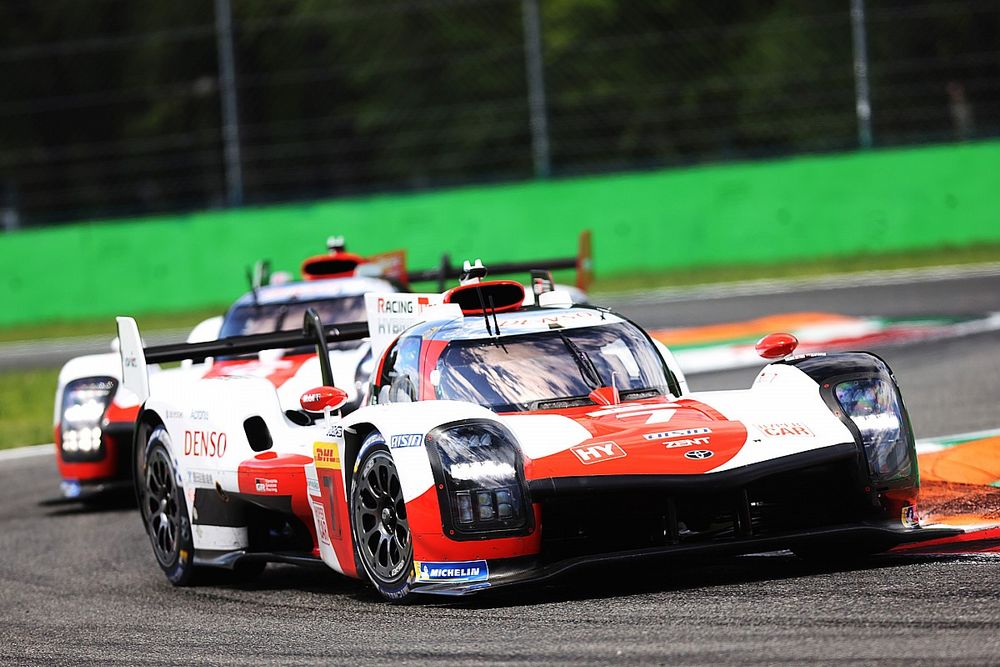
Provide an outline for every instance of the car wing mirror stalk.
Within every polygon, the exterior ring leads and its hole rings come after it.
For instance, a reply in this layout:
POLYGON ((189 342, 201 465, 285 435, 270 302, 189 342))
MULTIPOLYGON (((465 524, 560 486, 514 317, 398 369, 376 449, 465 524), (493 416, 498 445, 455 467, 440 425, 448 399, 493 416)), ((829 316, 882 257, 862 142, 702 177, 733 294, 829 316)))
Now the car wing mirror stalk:
POLYGON ((308 308, 304 314, 303 333, 307 335, 311 333, 315 336, 317 355, 320 365, 323 385, 330 387, 334 387, 334 382, 328 348, 325 333, 321 319, 316 310, 312 308, 308 308))

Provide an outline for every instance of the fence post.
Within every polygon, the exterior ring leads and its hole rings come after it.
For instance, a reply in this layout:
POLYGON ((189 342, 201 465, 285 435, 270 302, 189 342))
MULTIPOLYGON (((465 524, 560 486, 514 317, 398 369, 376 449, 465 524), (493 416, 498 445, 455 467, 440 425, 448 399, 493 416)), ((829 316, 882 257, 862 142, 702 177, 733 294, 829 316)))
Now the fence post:
POLYGON ((543 49, 539 5, 539 0, 522 0, 522 11, 524 31, 524 43, 528 89, 528 101, 532 142, 532 148, 535 176, 543 179, 550 175, 551 165, 544 71, 543 49))
POLYGON ((865 7, 865 0, 851 0, 851 14, 855 88, 856 98, 856 111, 858 126, 858 139, 861 147, 867 149, 871 147, 873 142, 871 119, 871 106, 869 86, 865 7))
POLYGON ((215 0, 216 27, 219 73, 219 85, 221 105, 227 204, 233 207, 243 205, 243 185, 235 72, 231 8, 229 0, 215 0))

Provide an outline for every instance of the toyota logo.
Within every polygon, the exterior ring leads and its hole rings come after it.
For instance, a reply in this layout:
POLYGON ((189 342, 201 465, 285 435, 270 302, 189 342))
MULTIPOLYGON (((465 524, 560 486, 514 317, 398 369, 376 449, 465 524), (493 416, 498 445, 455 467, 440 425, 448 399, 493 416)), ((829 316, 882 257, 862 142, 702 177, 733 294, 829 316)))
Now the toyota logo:
POLYGON ((689 459, 700 460, 711 458, 715 454, 711 451, 707 450, 693 450, 691 451, 685 452, 684 457, 689 459))

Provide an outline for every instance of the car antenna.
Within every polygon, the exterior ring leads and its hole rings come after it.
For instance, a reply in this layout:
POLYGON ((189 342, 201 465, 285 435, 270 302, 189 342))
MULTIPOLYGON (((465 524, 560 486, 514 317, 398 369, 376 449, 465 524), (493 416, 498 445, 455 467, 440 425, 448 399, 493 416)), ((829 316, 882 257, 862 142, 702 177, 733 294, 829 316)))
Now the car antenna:
POLYGON ((490 294, 489 299, 490 310, 492 314, 494 324, 495 336, 499 337, 500 333, 500 329, 497 318, 496 313, 493 296, 490 294))
POLYGON ((494 336, 490 323, 485 301, 480 284, 481 278, 486 276, 488 272, 487 268, 483 265, 480 259, 476 259, 474 264, 466 259, 463 265, 463 271, 460 277, 460 285, 476 284, 476 292, 484 319, 487 331, 490 336, 494 336))
POLYGON ((256 309, 260 307, 258 296, 258 287, 257 280, 255 280, 254 272, 250 267, 246 267, 246 276, 251 289, 253 304, 256 309))

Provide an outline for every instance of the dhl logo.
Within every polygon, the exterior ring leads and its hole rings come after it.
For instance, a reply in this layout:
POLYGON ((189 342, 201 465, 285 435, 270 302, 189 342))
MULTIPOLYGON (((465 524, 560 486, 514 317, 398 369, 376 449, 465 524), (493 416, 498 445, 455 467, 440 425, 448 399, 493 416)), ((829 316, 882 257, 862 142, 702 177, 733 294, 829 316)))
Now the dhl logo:
POLYGON ((317 468, 321 468, 341 470, 341 460, 339 454, 339 449, 337 443, 320 443, 318 442, 314 444, 314 461, 317 468))

